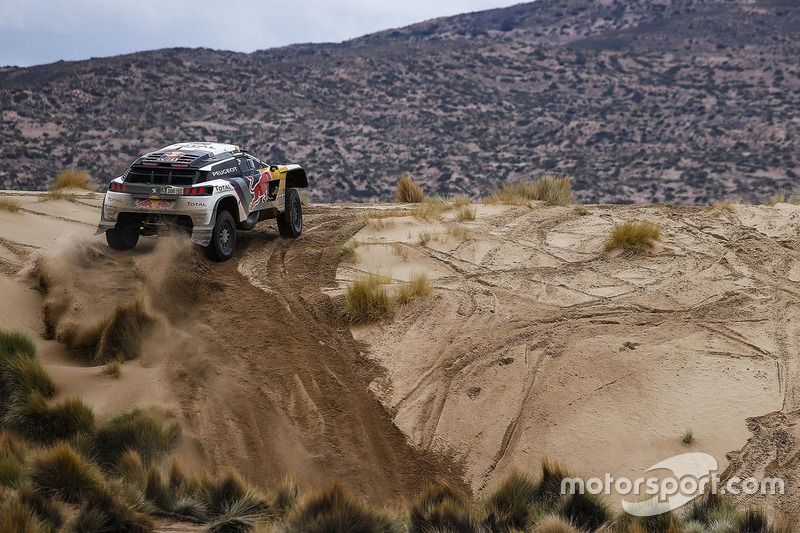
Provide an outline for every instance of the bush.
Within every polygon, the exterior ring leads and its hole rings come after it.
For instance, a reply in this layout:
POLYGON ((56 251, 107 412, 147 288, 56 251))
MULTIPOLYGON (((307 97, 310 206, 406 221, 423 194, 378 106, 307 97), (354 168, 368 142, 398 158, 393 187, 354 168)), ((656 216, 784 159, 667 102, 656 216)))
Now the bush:
POLYGON ((457 220, 462 221, 471 221, 476 219, 477 208, 472 207, 468 206, 460 206, 457 216, 457 220))
POLYGON ((450 533, 471 533, 474 529, 471 518, 471 511, 469 503, 463 494, 443 484, 434 484, 426 488, 412 504, 410 509, 411 531, 415 533, 425 533, 433 531, 446 531, 450 533))
POLYGON ((83 331, 70 335, 65 335, 58 339, 65 343, 73 355, 96 366, 116 362, 136 359, 140 355, 142 340, 146 333, 147 328, 152 324, 152 319, 147 312, 143 302, 138 299, 131 302, 117 305, 112 314, 95 325, 83 331))
POLYGON ((25 477, 21 461, 13 455, 0 453, 0 489, 3 487, 10 487, 12 488, 20 486, 25 477))
POLYGON ((525 530, 532 524, 533 518, 536 514, 536 501, 539 488, 527 475, 515 469, 497 488, 488 495, 483 504, 483 517, 482 524, 492 531, 525 530))
POLYGON ((161 471, 156 465, 152 465, 147 475, 144 493, 146 499, 153 503, 159 510, 166 512, 170 512, 176 498, 172 489, 164 480, 162 476, 161 471))
POLYGON ((411 178, 403 173, 398 182, 396 194, 396 199, 398 203, 422 203, 425 199, 425 194, 421 187, 411 178))
POLYGON ((4 501, 0 501, 0 531, 4 532, 23 533, 42 533, 48 530, 45 524, 35 515, 34 510, 20 500, 15 494, 4 501))
POLYGON ((409 282, 405 285, 401 286, 397 294, 397 299, 400 304, 404 305, 417 298, 431 295, 433 291, 433 287, 426 273, 417 273, 411 275, 409 282))
POLYGON ((561 487, 563 479, 572 477, 570 473, 562 465, 547 458, 542 459, 542 477, 536 485, 535 492, 535 499, 537 503, 550 510, 555 510, 558 506, 562 498, 561 487))
POLYGON ((67 440, 81 433, 91 433, 94 429, 94 415, 91 409, 78 398, 68 399, 51 406, 47 401, 38 391, 34 391, 12 405, 3 418, 5 425, 29 439, 44 443, 51 443, 61 440, 67 440))
POLYGON ((569 522, 558 516, 550 515, 539 520, 534 530, 534 533, 579 533, 579 530, 569 522))
POLYGON ((47 450, 33 460, 30 476, 32 484, 46 496, 59 499, 71 503, 78 503, 101 489, 103 481, 100 471, 92 464, 75 452, 69 444, 61 443, 47 450))
POLYGON ((578 528, 587 531, 595 531, 601 528, 602 525, 613 520, 613 514, 606 502, 601 499, 601 497, 590 494, 575 493, 566 498, 562 506, 560 514, 565 519, 578 528))
POLYGON ((120 358, 107 363, 103 368, 102 373, 111 377, 115 379, 119 379, 121 375, 122 366, 123 362, 120 358))
POLYGON ((16 495, 20 502, 21 502, 33 511, 34 516, 43 523, 50 526, 53 530, 57 530, 63 525, 64 521, 60 508, 56 503, 46 497, 41 493, 29 487, 22 487, 17 491, 16 495))
POLYGON ((389 532, 393 530, 391 521, 387 518, 371 511, 345 493, 339 483, 335 483, 330 488, 312 493, 290 514, 286 521, 286 532, 291 533, 332 533, 344 531, 376 532, 389 532))
POLYGON ((346 307, 345 318, 352 323, 363 323, 376 321, 393 316, 394 309, 388 294, 382 285, 381 279, 376 276, 371 276, 366 279, 354 281, 347 289, 346 296, 346 307))
POLYGON ((135 487, 140 490, 144 490, 147 480, 148 473, 138 453, 132 450, 128 450, 122 454, 117 464, 115 472, 123 481, 135 487))
POLYGON ((504 185, 502 190, 493 194, 487 201, 507 203, 517 205, 524 205, 531 201, 543 201, 550 205, 566 206, 573 202, 573 194, 571 190, 571 176, 561 176, 551 173, 547 173, 535 181, 520 182, 504 185))
POLYGON ((101 533, 105 532, 134 533, 150 533, 153 529, 153 525, 148 517, 138 512, 125 502, 120 495, 107 488, 92 493, 87 499, 76 518, 69 526, 68 530, 75 533, 101 533))
POLYGON ((273 502, 273 506, 275 513, 278 517, 283 517, 296 506, 298 497, 298 489, 296 481, 293 477, 286 477, 281 482, 276 491, 273 502))
POLYGON ((19 211, 21 208, 21 204, 18 200, 11 198, 6 197, 2 197, 0 200, 0 209, 8 211, 13 213, 19 211))
POLYGON ((97 190, 97 184, 92 180, 90 175, 87 171, 79 169, 64 169, 57 177, 51 189, 51 190, 56 191, 66 188, 80 188, 92 191, 97 190))
POLYGON ((656 241, 661 241, 661 231, 658 225, 648 222, 638 222, 628 221, 622 224, 615 224, 613 228, 610 236, 606 242, 605 249, 608 251, 619 248, 637 253, 643 252, 646 247, 650 247, 656 241))
POLYGON ((163 418, 151 409, 141 408, 134 408, 107 421, 96 430, 94 452, 102 466, 112 468, 117 464, 124 453, 130 450, 136 451, 145 463, 158 460, 175 447, 181 435, 180 423, 174 422, 165 425, 163 418))
POLYGON ((6 331, 0 330, 0 360, 9 355, 18 354, 25 355, 31 358, 37 357, 37 350, 33 341, 29 336, 22 333, 6 331))
POLYGON ((5 391, 0 400, 0 420, 3 424, 7 424, 7 418, 14 407, 25 403, 31 393, 36 392, 38 396, 44 399, 51 397, 55 391, 55 385, 36 357, 30 357, 19 351, 0 357, 0 390, 5 391))

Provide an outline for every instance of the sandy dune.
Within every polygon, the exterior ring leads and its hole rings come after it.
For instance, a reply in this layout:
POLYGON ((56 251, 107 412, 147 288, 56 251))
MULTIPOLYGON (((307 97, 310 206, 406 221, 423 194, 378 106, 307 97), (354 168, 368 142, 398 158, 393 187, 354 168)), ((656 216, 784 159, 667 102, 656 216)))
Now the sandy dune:
MULTIPOLYGON (((434 281, 435 296, 402 309, 392 322, 354 329, 354 336, 370 345, 369 356, 388 370, 372 387, 405 434, 422 449, 447 450, 465 461, 468 482, 478 493, 516 466, 535 471, 543 456, 559 459, 583 475, 640 477, 649 466, 676 454, 699 450, 715 456, 723 470, 730 464, 725 454, 744 448, 761 450, 762 465, 793 479, 789 463, 773 462, 776 444, 770 439, 749 443, 748 418, 770 414, 759 425, 778 426, 762 432, 790 431, 795 408, 800 270, 797 251, 800 208, 789 206, 735 206, 714 208, 683 208, 671 206, 589 206, 584 214, 573 208, 479 206, 477 221, 425 223, 409 217, 384 220, 355 234, 359 259, 338 269, 340 285, 371 272, 404 281, 412 270, 425 270, 434 281), (612 224, 626 220, 648 220, 662 225, 664 243, 642 258, 603 250, 612 224), (691 428, 695 439, 690 448, 683 444, 682 435, 691 428), (434 236, 424 247, 417 236, 427 230, 434 236)), ((730 473, 751 468, 749 454, 735 454, 730 473)), ((796 514, 794 498, 786 497, 770 504, 796 514)))
POLYGON ((358 493, 374 500, 411 495, 433 476, 463 482, 478 494, 516 466, 536 471, 542 456, 557 458, 579 473, 636 476, 658 461, 689 450, 711 453, 729 473, 784 475, 790 495, 766 502, 771 509, 800 517, 793 467, 797 453, 797 355, 800 348, 800 256, 797 251, 800 208, 788 205, 685 208, 670 206, 589 206, 585 208, 478 206, 476 221, 456 221, 453 210, 438 221, 418 219, 396 206, 311 206, 306 213, 306 234, 295 242, 284 242, 268 222, 241 236, 238 258, 226 264, 209 263, 183 238, 144 239, 133 253, 112 253, 94 233, 101 197, 85 193, 75 201, 42 201, 33 193, 0 193, 17 197, 24 205, 18 213, 0 212, 0 327, 31 332, 62 396, 81 395, 102 418, 135 404, 155 405, 182 422, 185 436, 180 454, 189 464, 239 468, 253 481, 268 487, 291 471, 308 487, 336 476, 358 493), (93 324, 120 303, 139 297, 157 320, 140 359, 125 364, 118 382, 71 359, 57 339, 63 332, 93 324), (400 283, 422 270, 433 279, 435 293, 401 308, 391 322, 348 328, 337 319, 336 296, 349 281, 374 272, 400 283), (644 257, 605 252, 602 245, 613 223, 630 219, 654 221, 663 227, 664 242, 644 257), (356 260, 340 264, 339 246, 350 238, 359 243, 356 260), (394 217, 375 220, 358 231, 361 215, 375 211, 394 217), (40 292, 35 272, 48 271, 49 287, 40 292), (696 438, 688 449, 680 440, 688 428, 696 438))

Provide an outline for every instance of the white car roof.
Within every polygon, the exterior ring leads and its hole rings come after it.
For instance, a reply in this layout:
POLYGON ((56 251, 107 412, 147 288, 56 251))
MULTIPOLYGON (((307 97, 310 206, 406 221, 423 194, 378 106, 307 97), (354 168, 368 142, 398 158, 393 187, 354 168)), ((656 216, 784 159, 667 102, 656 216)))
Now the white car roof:
POLYGON ((209 142, 185 142, 183 143, 177 143, 163 148, 157 151, 159 152, 168 151, 202 151, 207 152, 213 155, 217 155, 228 152, 237 152, 241 150, 238 146, 230 144, 209 142))

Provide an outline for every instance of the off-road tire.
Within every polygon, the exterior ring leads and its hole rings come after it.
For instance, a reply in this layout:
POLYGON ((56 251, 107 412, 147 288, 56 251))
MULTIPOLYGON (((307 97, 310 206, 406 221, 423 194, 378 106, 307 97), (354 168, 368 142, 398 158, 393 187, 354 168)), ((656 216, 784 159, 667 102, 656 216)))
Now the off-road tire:
POLYGON ((277 217, 277 222, 280 235, 285 238, 296 238, 300 236, 303 228, 302 213, 302 204, 297 190, 292 188, 286 189, 285 196, 285 211, 277 217))
POLYGON ((138 242, 140 235, 138 231, 129 226, 120 226, 107 230, 105 234, 107 242, 110 248, 120 251, 132 250, 138 242))
POLYGON ((215 225, 212 234, 211 242, 205 248, 207 256, 214 261, 223 262, 228 260, 233 256, 236 245, 236 222, 232 215, 227 211, 224 210, 218 213, 215 225))

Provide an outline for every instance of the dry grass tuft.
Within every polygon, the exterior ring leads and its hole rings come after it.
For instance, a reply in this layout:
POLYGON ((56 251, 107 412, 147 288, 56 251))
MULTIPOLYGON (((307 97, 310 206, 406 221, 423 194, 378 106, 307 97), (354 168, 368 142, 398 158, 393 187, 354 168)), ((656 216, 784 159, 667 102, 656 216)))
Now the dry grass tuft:
POLYGON ((613 228, 610 236, 606 242, 605 249, 608 251, 619 248, 637 253, 643 252, 647 247, 651 247, 654 242, 661 241, 661 231, 659 226, 650 222, 640 222, 628 221, 621 224, 615 224, 613 228))
POLYGON ((439 196, 427 198, 412 210, 412 216, 426 220, 431 219, 440 219, 444 212, 452 208, 451 204, 439 196))
POLYGON ((393 529, 393 524, 389 518, 367 508, 359 502, 344 492, 338 481, 328 489, 317 491, 305 498, 289 516, 286 521, 286 532, 291 533, 311 532, 358 531, 381 533, 390 533, 393 529))
POLYGON ((481 522, 483 527, 493 531, 526 530, 531 526, 536 512, 535 506, 537 494, 537 486, 531 478, 519 471, 513 470, 500 485, 489 494, 484 501, 482 512, 483 518, 481 522))
POLYGON ((432 233, 429 231, 424 231, 419 233, 418 238, 419 245, 426 246, 432 241, 438 241, 439 239, 437 234, 432 233))
POLYGON ((460 492, 446 485, 438 483, 428 486, 411 505, 410 511, 411 531, 416 532, 445 531, 453 533, 469 533, 475 530, 471 516, 472 512, 470 504, 466 497, 460 492))
POLYGON ((122 366, 124 362, 124 358, 117 358, 119 359, 107 362, 102 371, 103 374, 111 377, 117 379, 121 377, 122 366))
POLYGON ((136 510, 125 501, 124 497, 112 488, 105 487, 90 494, 79 513, 68 526, 68 532, 77 533, 119 532, 134 533, 150 533, 153 529, 153 524, 149 518, 136 510))
POLYGON ((409 282, 401 287, 397 294, 397 299, 399 304, 404 305, 417 298, 431 295, 433 291, 433 287, 426 273, 417 273, 411 275, 409 282))
POLYGON ((88 171, 80 169, 66 169, 59 174, 51 188, 52 191, 57 191, 66 188, 79 188, 91 191, 97 191, 97 185, 92 179, 88 171))
POLYGON ((502 190, 497 191, 484 201, 488 203, 505 203, 515 205, 526 205, 531 201, 543 201, 550 205, 566 206, 573 202, 573 194, 571 190, 571 176, 563 176, 551 173, 547 173, 534 181, 520 182, 504 185, 502 190))
POLYGON ((425 200, 426 196, 421 187, 411 178, 407 174, 402 174, 398 182, 396 194, 396 199, 398 203, 420 203, 425 200))
POLYGON ((354 263, 358 261, 358 255, 356 250, 358 246, 357 240, 350 243, 340 246, 340 256, 342 261, 354 263))
POLYGON ((75 504, 79 503, 90 495, 99 491, 103 485, 103 478, 99 469, 76 452, 72 447, 65 443, 60 443, 43 452, 32 461, 30 477, 34 487, 46 496, 75 504))
POLYGON ((6 197, 2 197, 0 200, 0 209, 12 212, 18 212, 21 208, 21 203, 17 200, 12 198, 6 197))
POLYGON ((101 465, 111 468, 118 464, 123 454, 130 450, 136 451, 145 463, 159 459, 169 452, 176 446, 181 435, 181 428, 178 422, 165 423, 163 418, 152 409, 140 408, 134 408, 109 420, 97 428, 94 443, 94 454, 101 465))
POLYGON ((383 285, 381 278, 373 275, 361 280, 357 280, 347 288, 345 319, 351 323, 365 323, 377 321, 393 316, 394 307, 388 294, 383 285))
POLYGON ((403 244, 398 242, 399 243, 393 243, 392 248, 394 254, 399 256, 405 261, 407 261, 409 257, 409 253, 403 244))
POLYGON ((691 429, 687 429, 683 436, 682 441, 686 446, 690 445, 693 441, 693 433, 691 429))
POLYGON ((468 206, 461 206, 456 217, 458 221, 466 221, 464 220, 470 221, 475 220, 476 216, 477 208, 472 207, 468 206))
POLYGON ((94 365, 104 365, 111 362, 120 360, 124 361, 136 359, 140 354, 142 341, 148 327, 152 325, 153 320, 147 312, 143 303, 139 298, 131 302, 117 305, 113 313, 92 327, 74 334, 58 338, 65 343, 73 355, 94 365))
POLYGON ((77 199, 77 195, 71 193, 67 193, 60 189, 58 190, 52 190, 48 191, 45 195, 39 198, 39 202, 43 202, 51 200, 66 200, 74 203, 77 199))
POLYGON ((465 194, 458 194, 453 199, 453 203, 456 207, 460 207, 468 205, 472 202, 469 196, 465 194))

